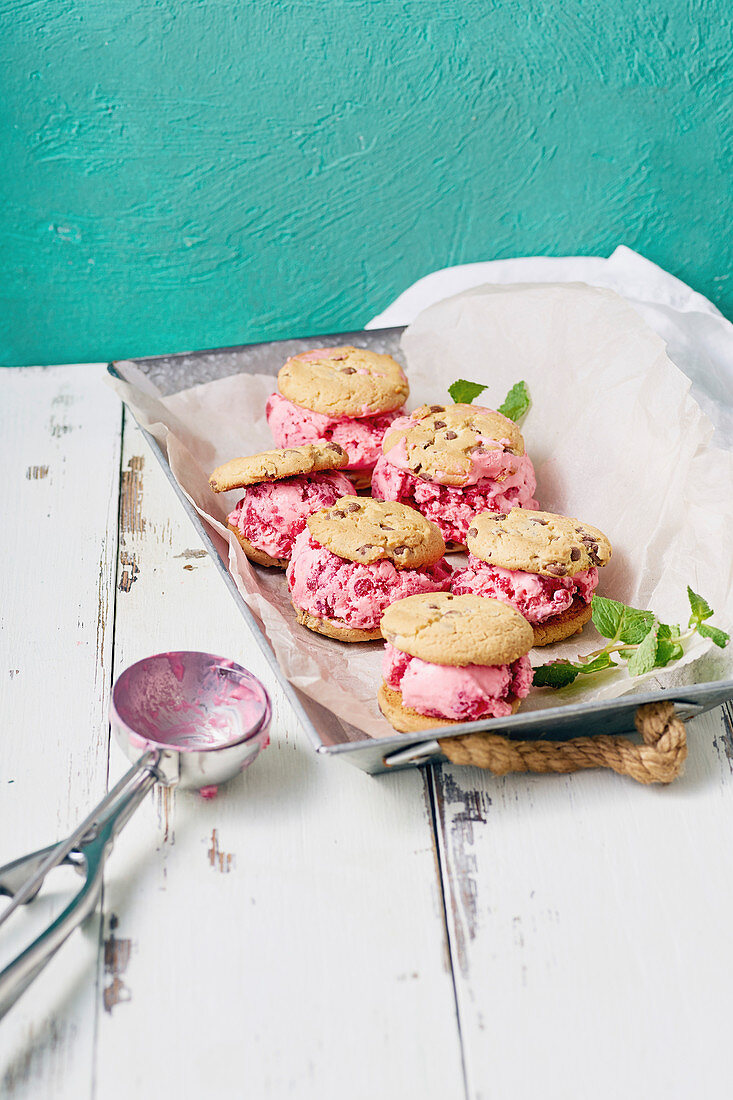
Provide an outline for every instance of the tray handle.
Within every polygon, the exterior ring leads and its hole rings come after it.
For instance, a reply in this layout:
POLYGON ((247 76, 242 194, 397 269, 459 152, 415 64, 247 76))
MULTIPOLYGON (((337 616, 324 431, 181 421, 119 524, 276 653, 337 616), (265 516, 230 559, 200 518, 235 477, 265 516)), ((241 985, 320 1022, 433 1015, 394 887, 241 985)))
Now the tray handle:
POLYGON ((676 713, 672 702, 664 701, 640 705, 635 712, 635 725, 642 738, 643 744, 636 744, 628 739, 615 736, 599 735, 560 742, 550 741, 515 741, 499 735, 481 733, 437 740, 442 752, 452 763, 486 768, 497 776, 511 772, 566 773, 588 768, 605 767, 644 784, 669 783, 680 774, 687 755, 686 725, 676 713))

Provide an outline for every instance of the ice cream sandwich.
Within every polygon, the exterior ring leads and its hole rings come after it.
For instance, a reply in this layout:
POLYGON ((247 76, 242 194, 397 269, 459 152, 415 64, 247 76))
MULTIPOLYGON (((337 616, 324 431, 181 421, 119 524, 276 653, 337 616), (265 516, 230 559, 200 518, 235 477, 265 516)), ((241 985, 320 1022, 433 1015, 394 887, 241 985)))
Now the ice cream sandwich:
POLYGON ((533 495, 536 487, 533 465, 526 453, 522 436, 514 422, 492 410, 467 404, 421 406, 409 416, 397 418, 385 435, 382 455, 377 462, 372 479, 372 494, 379 499, 400 501, 414 507, 439 526, 449 550, 465 550, 466 535, 473 516, 486 510, 507 512, 513 505, 530 509, 538 507, 533 495))
POLYGON ((488 718, 502 718, 514 713, 530 690, 533 674, 527 654, 533 643, 533 629, 517 611, 507 604, 477 596, 442 593, 430 595, 415 595, 392 604, 381 619, 381 631, 386 643, 383 667, 384 681, 378 692, 378 703, 387 720, 402 733, 488 718))
POLYGON ((299 622, 314 631, 342 641, 355 642, 381 639, 379 625, 383 612, 394 601, 416 593, 435 592, 448 589, 452 570, 444 557, 444 542, 437 526, 414 510, 402 504, 381 502, 351 495, 309 517, 305 528, 296 540, 286 575, 291 597, 299 622))
POLYGON ((288 359, 278 374, 278 392, 271 395, 265 408, 268 422, 277 446, 297 445, 322 439, 331 440, 343 447, 348 456, 347 469, 352 480, 361 489, 369 484, 371 472, 380 453, 384 434, 398 414, 410 391, 403 369, 391 356, 351 346, 308 350, 288 359))
POLYGON ((528 511, 514 507, 508 514, 485 512, 474 517, 467 532, 468 566, 455 572, 451 589, 456 593, 484 596, 510 604, 530 622, 534 631, 534 645, 544 645, 567 638, 579 632, 591 617, 591 600, 598 583, 598 569, 607 563, 612 552, 609 540, 600 530, 576 519, 542 511, 528 511))
POLYGON ((210 485, 216 493, 244 489, 242 498, 227 518, 227 526, 236 536, 249 559, 263 566, 285 568, 289 560, 295 538, 303 530, 308 515, 332 504, 346 493, 353 491, 351 484, 339 470, 348 462, 345 451, 336 443, 322 441, 316 444, 268 451, 232 460, 217 468, 210 477, 210 485))

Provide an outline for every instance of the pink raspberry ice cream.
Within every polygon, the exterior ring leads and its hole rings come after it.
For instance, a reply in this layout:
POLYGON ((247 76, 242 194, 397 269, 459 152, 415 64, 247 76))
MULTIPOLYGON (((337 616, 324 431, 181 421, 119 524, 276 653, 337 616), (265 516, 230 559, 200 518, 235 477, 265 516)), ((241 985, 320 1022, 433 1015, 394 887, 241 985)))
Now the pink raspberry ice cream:
POLYGON ((432 565, 414 569, 397 569, 389 560, 380 560, 370 564, 361 564, 343 559, 318 543, 306 528, 296 539, 286 577, 294 606, 320 619, 336 620, 354 629, 376 630, 385 609, 392 603, 409 595, 448 590, 452 569, 443 557, 432 565))
POLYGON ((320 509, 331 506, 340 498, 353 492, 353 486, 343 474, 335 471, 299 475, 279 480, 260 482, 244 489, 244 496, 227 518, 230 525, 236 528, 255 548, 276 559, 289 559, 295 538, 303 529, 309 516, 320 509))
POLYGON ((532 624, 540 623, 567 610, 577 597, 588 605, 598 584, 598 570, 594 568, 566 577, 551 577, 518 570, 510 570, 488 564, 470 553, 467 566, 454 574, 452 589, 456 594, 472 594, 499 600, 514 607, 532 624))
POLYGON ((301 445, 324 439, 334 441, 344 448, 349 458, 347 469, 368 472, 373 468, 381 452, 384 435, 399 413, 395 411, 372 416, 356 417, 333 417, 312 411, 295 404, 278 393, 273 393, 268 400, 266 408, 267 420, 277 446, 282 447, 301 445))
POLYGON ((409 655, 386 643, 383 670, 384 679, 388 687, 400 692, 402 705, 428 716, 468 722, 484 717, 504 717, 512 714, 512 698, 523 698, 528 695, 533 677, 532 667, 526 654, 510 664, 494 666, 469 665, 461 667, 434 664, 409 655))
POLYGON ((528 456, 496 450, 475 456, 474 470, 466 486, 450 486, 422 478, 401 467, 400 447, 404 453, 404 444, 399 444, 378 459, 372 478, 372 494, 378 499, 403 502, 415 508, 438 525, 447 543, 464 544, 471 519, 481 511, 506 512, 513 508, 538 509, 538 503, 533 498, 536 482, 533 466, 528 456))

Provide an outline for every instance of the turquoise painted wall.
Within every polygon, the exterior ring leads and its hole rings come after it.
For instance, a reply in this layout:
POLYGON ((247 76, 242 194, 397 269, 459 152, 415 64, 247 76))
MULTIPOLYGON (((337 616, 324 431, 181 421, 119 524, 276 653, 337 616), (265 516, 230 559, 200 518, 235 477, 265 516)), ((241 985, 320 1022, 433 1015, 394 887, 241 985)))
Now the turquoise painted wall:
POLYGON ((0 362, 5 365, 103 359, 358 327, 415 279, 439 266, 526 254, 606 254, 623 242, 685 279, 733 315, 730 96, 733 12, 727 0, 668 0, 664 5, 612 0, 49 0, 4 0, 0 8, 2 203, 0 218, 3 278, 0 284, 0 362))

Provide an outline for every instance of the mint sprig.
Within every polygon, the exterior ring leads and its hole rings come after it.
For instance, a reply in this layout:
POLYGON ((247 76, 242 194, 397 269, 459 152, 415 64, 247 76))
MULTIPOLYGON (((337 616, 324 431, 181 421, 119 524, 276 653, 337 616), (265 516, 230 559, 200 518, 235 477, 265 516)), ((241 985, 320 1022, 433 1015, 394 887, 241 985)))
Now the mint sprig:
POLYGON ((559 689, 573 683, 579 675, 593 674, 617 666, 618 662, 612 659, 612 655, 625 660, 630 676, 638 676, 667 665, 683 656, 685 641, 695 633, 710 639, 722 649, 729 643, 729 634, 705 622, 714 612, 707 602, 688 587, 691 614, 687 631, 683 633, 680 627, 659 622, 652 612, 634 608, 601 596, 593 596, 591 603, 593 621, 599 633, 609 640, 605 647, 575 661, 557 660, 534 669, 534 685, 559 689))
MULTIPOLYGON (((531 400, 526 382, 520 381, 511 387, 504 400, 497 411, 513 421, 518 422, 525 416, 531 405, 531 400)), ((447 388, 451 399, 458 404, 470 404, 487 389, 487 386, 463 379, 458 379, 447 388)))

